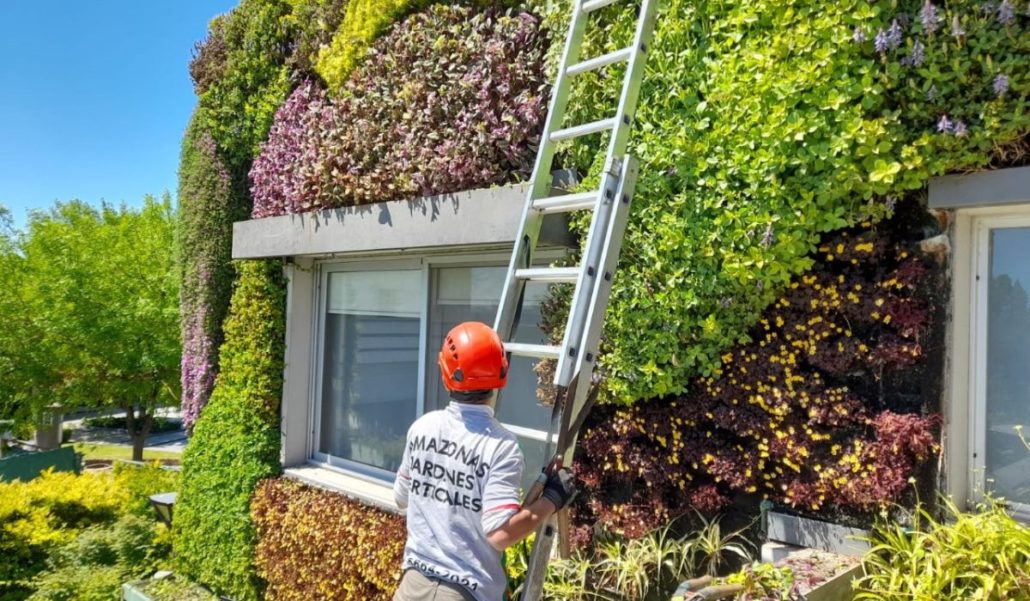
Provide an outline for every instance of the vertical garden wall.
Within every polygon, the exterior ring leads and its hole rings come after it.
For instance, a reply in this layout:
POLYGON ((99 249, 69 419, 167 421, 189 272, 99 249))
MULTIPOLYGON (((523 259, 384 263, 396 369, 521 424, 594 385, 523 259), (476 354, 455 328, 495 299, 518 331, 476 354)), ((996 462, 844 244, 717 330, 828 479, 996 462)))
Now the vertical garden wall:
MULTIPOLYGON (((1026 156, 1030 8, 1023 2, 889 0, 700 2, 662 1, 630 150, 643 167, 608 321, 602 359, 608 401, 582 439, 586 458, 577 466, 586 490, 576 510, 584 534, 592 523, 631 534, 695 509, 710 511, 749 495, 820 512, 861 514, 903 498, 908 482, 936 452, 937 394, 943 265, 915 251, 921 238, 939 233, 921 208, 922 190, 933 175, 1017 163, 1026 156)), ((303 578, 312 591, 331 584, 296 567, 305 550, 284 557, 283 546, 317 544, 278 527, 279 518, 306 525, 297 508, 330 506, 348 526, 331 530, 337 539, 375 547, 370 536, 397 539, 396 525, 375 513, 278 480, 263 484, 250 508, 257 481, 277 472, 277 405, 282 342, 281 275, 275 263, 234 267, 227 261, 232 221, 501 184, 527 176, 552 78, 545 65, 560 52, 569 1, 460 2, 333 0, 245 0, 232 12, 214 20, 190 67, 200 100, 184 141, 180 187, 183 251, 184 407, 197 426, 186 457, 178 550, 186 571, 235 598, 253 598, 265 587, 270 598, 288 598, 284 582, 303 578), (221 336, 233 278, 238 278, 231 315, 221 336), (220 550, 222 536, 235 541, 231 554, 220 550)), ((615 68, 578 79, 568 124, 607 117, 620 71, 615 68)), ((590 36, 588 55, 613 50, 628 40, 632 15, 618 2, 601 15, 610 25, 590 36)), ((388 594, 391 564, 378 576, 367 562, 352 563, 340 576, 373 599, 388 594)), ((558 162, 581 172, 587 186, 598 170, 604 139, 560 151, 558 162)))

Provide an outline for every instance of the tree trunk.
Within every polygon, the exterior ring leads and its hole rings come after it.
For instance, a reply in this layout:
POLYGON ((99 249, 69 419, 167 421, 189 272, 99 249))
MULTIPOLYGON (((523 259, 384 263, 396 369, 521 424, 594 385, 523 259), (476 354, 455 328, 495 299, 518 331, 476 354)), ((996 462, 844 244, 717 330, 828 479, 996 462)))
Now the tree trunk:
POLYGON ((131 438, 132 444, 132 461, 143 461, 143 449, 145 444, 145 440, 151 429, 153 422, 153 408, 141 407, 138 416, 135 411, 135 407, 130 405, 125 408, 126 412, 126 426, 131 438))

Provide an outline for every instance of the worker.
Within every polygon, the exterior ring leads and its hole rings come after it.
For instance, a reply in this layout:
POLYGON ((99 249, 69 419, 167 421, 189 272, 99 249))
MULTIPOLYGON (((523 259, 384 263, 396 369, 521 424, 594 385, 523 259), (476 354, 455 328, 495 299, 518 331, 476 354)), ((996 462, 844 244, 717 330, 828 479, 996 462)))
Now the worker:
POLYGON ((501 601, 506 583, 501 557, 504 549, 529 535, 554 512, 566 506, 576 493, 571 473, 565 469, 551 475, 540 498, 524 507, 519 503, 524 461, 515 435, 503 428, 493 414, 497 396, 508 380, 508 363, 501 340, 495 331, 484 323, 465 322, 450 330, 437 359, 442 379, 452 399, 446 409, 430 412, 418 419, 410 428, 394 488, 396 504, 405 509, 408 535, 403 558, 403 577, 393 601, 501 601))

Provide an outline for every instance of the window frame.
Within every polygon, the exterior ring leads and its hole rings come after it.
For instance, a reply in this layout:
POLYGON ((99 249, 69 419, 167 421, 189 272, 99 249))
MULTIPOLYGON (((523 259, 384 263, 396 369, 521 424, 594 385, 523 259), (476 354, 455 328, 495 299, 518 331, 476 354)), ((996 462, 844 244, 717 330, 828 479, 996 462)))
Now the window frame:
MULTIPOLYGON (((970 310, 968 378, 968 425, 969 446, 967 459, 970 467, 968 471, 970 495, 975 502, 983 501, 988 490, 986 485, 987 391, 987 341, 991 250, 990 243, 991 232, 999 229, 1020 228, 1030 227, 1030 210, 999 214, 974 216, 972 220, 972 271, 970 281, 970 310)), ((1030 504, 1011 502, 1009 512, 1022 521, 1030 521, 1030 504)))
MULTIPOLYGON (((439 267, 499 267, 507 269, 511 253, 500 250, 474 250, 461 252, 422 253, 410 255, 334 257, 319 260, 314 263, 314 309, 310 326, 314 336, 308 380, 308 417, 307 464, 352 476, 374 484, 385 485, 392 483, 396 477, 395 472, 320 452, 320 446, 324 373, 326 312, 328 305, 328 280, 331 273, 348 272, 405 270, 420 271, 421 282, 418 384, 416 396, 416 420, 426 413, 426 378, 432 366, 428 365, 428 337, 432 288, 432 269, 439 267)), ((545 443, 549 432, 502 422, 503 426, 517 436, 545 443)), ((534 254, 537 260, 546 263, 562 258, 567 252, 563 249, 540 249, 534 254)))

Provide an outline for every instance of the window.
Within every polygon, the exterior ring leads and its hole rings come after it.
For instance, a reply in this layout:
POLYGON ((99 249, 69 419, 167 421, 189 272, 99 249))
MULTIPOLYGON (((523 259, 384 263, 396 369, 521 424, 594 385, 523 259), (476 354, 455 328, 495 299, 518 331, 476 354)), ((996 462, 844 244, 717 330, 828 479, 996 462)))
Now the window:
POLYGON ((1030 217, 996 217, 977 220, 975 231, 975 249, 976 253, 971 346, 971 443, 974 491, 985 492, 1009 500, 1018 514, 1030 514, 1030 449, 1024 443, 1030 436, 1030 430, 1021 432, 1020 426, 1030 427, 1030 276, 1030 217))
MULTIPOLYGON (((506 269, 505 256, 451 256, 399 261, 371 261, 323 265, 321 278, 319 354, 314 413, 316 424, 311 456, 314 462, 390 482, 400 462, 407 428, 422 413, 445 407, 449 400, 438 373, 436 356, 446 331, 467 319, 493 323, 506 269)), ((513 359, 508 384, 502 395, 497 418, 518 437, 527 463, 526 485, 536 476, 535 469, 544 463, 544 443, 551 410, 537 402, 534 360, 518 357, 513 359)), ((530 284, 516 337, 521 342, 545 343, 546 337, 540 326, 540 303, 548 292, 545 284, 530 284)))

